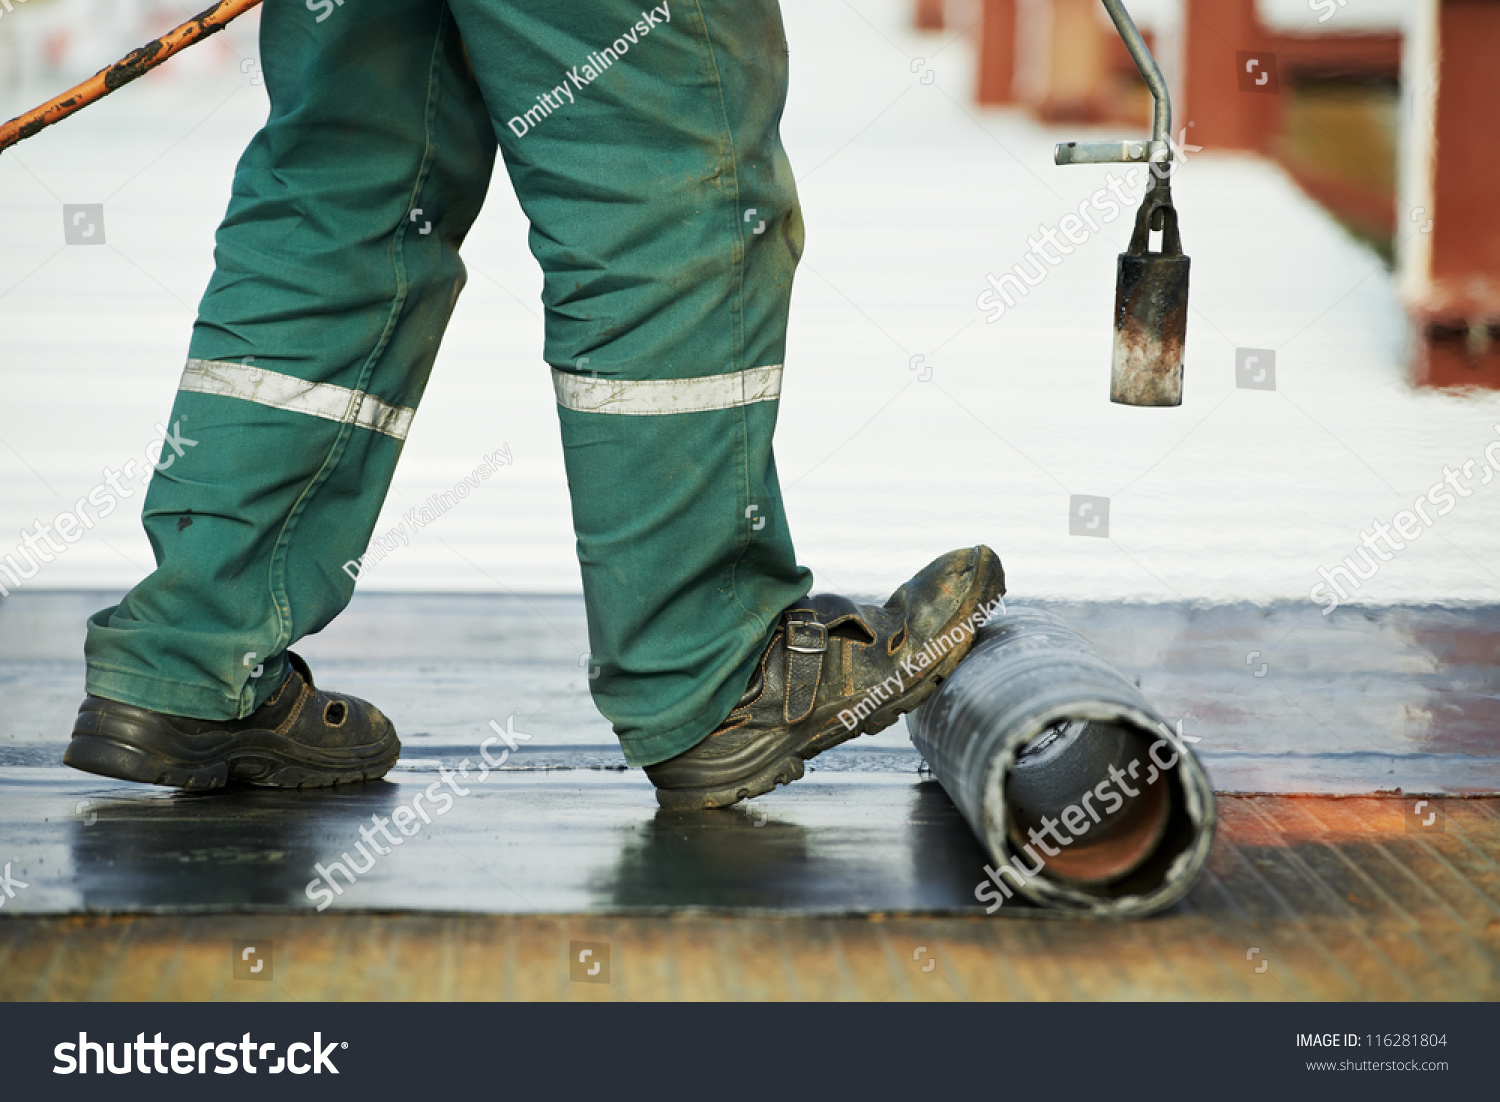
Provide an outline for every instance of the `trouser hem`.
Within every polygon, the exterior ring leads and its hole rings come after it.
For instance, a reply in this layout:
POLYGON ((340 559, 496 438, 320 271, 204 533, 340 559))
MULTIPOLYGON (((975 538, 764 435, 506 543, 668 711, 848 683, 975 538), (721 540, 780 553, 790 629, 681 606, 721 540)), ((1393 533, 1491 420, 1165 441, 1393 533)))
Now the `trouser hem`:
POLYGON ((724 715, 709 722, 706 717, 671 730, 638 737, 621 737, 620 742, 627 764, 634 767, 643 767, 657 764, 685 752, 700 743, 713 732, 733 708, 733 703, 743 691, 742 687, 724 711, 724 715))
MULTIPOLYGON (((779 612, 767 626, 762 641, 750 651, 733 672, 719 687, 707 709, 692 721, 667 730, 644 735, 621 735, 617 733, 627 764, 634 767, 643 767, 657 764, 685 752, 700 743, 722 724, 738 703, 752 679, 780 624, 781 616, 779 612)), ((805 589, 811 589, 810 580, 805 589)))
POLYGON ((168 715, 214 721, 230 721, 244 718, 260 706, 285 679, 288 665, 282 655, 275 660, 267 660, 264 665, 264 676, 259 680, 249 713, 243 708, 240 694, 226 692, 222 686, 207 686, 176 681, 97 664, 87 666, 85 691, 90 695, 168 715))
POLYGON ((85 686, 87 694, 164 714, 211 720, 230 720, 239 718, 240 700, 238 694, 228 694, 218 687, 211 688, 136 674, 106 667, 89 666, 85 686))

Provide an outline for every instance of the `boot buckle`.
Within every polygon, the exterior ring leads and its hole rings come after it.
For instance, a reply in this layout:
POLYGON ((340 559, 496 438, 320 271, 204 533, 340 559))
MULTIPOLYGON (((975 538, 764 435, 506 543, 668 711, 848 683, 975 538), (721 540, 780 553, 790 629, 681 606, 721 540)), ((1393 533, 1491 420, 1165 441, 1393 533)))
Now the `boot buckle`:
POLYGON ((786 650, 797 653, 820 654, 827 651, 828 634, 826 626, 815 620, 803 620, 787 619, 786 624, 786 650))

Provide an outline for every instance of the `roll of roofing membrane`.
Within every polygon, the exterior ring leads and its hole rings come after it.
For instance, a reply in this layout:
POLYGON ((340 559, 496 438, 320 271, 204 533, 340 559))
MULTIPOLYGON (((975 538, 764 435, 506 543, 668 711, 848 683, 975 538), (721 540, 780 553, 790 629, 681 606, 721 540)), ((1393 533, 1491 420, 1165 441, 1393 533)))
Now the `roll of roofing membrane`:
POLYGON ((1215 801, 1203 766, 1136 687, 1065 621, 1045 610, 1010 608, 980 628, 972 651, 928 701, 907 718, 913 741, 993 859, 974 895, 992 914, 1010 899, 1024 899, 1046 908, 1103 917, 1140 917, 1169 907, 1187 893, 1207 863, 1215 828, 1215 801))

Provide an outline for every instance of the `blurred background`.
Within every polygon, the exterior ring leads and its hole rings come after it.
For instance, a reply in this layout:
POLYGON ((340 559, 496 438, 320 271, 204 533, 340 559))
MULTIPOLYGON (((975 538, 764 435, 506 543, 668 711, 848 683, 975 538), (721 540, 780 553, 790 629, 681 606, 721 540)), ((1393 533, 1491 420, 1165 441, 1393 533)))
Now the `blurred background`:
MULTIPOLYGON (((1500 438, 1500 375, 1490 327, 1500 316, 1500 247, 1493 204, 1498 92, 1484 59, 1500 41, 1499 6, 1486 0, 1135 0, 1129 3, 1173 86, 1181 164, 1173 187, 1193 273, 1183 406, 1149 410, 1108 403, 1115 258, 1129 240, 1129 216, 1107 220, 994 321, 976 304, 990 277, 1024 264, 1037 234, 1054 227, 1123 168, 1053 165, 1057 140, 1147 135, 1150 100, 1098 2, 1083 0, 786 0, 793 83, 782 130, 799 181, 809 239, 795 291, 777 448, 785 501, 800 555, 828 590, 882 594, 943 549, 985 541, 1001 552, 1015 599, 1309 602, 1320 571, 1351 556, 1371 522, 1386 521, 1470 461, 1471 493, 1359 586, 1356 602, 1468 604, 1500 597, 1500 481, 1486 482, 1485 447, 1500 438), (1105 539, 1070 534, 1076 495, 1109 499, 1105 539), (1270 389, 1243 370, 1248 354, 1274 366, 1270 389)), ((129 87, 0 157, 0 560, 21 543, 20 529, 55 516, 156 440, 173 398, 237 155, 266 113, 253 13, 129 87), (99 240, 67 244, 64 204, 101 204, 99 240)), ((365 573, 361 589, 570 593, 579 586, 550 379, 541 357, 540 272, 527 251, 525 222, 501 172, 464 252, 470 273, 377 533, 508 445, 515 462, 365 573)), ((0 0, 0 109, 17 115, 194 13, 164 0, 0 0)), ((124 589, 152 568, 136 495, 20 588, 124 589)))

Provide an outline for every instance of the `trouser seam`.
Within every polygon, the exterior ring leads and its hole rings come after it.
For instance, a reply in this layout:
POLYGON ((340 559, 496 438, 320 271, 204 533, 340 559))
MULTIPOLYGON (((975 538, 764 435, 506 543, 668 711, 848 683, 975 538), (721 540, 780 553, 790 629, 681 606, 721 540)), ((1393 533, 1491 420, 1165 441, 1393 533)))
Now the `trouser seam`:
MULTIPOLYGON (((695 5, 704 29, 704 35, 718 96, 723 130, 728 144, 730 168, 730 212, 733 229, 733 259, 736 281, 734 323, 735 360, 730 369, 738 372, 746 367, 745 338, 744 334, 746 245, 739 210, 742 197, 739 184, 737 148, 712 35, 700 0, 695 5)), ((750 437, 747 408, 741 406, 738 419, 739 444, 736 457, 737 477, 742 493, 737 512, 746 522, 740 526, 737 552, 727 568, 727 582, 737 605, 755 621, 760 617, 743 603, 738 586, 739 568, 751 545, 750 521, 746 515, 752 505, 749 467, 750 437)))
POLYGON ((734 260, 736 271, 736 307, 734 319, 736 357, 732 371, 746 368, 745 356, 744 316, 745 312, 744 287, 746 248, 742 219, 739 212, 742 198, 738 174, 739 167, 736 141, 724 92, 723 78, 717 61, 717 54, 707 18, 703 11, 701 0, 695 4, 704 28, 704 35, 718 96, 723 129, 729 149, 730 185, 732 193, 730 207, 731 222, 733 226, 734 260))
MULTIPOLYGON (((352 432, 358 431, 347 416, 335 436, 323 463, 292 507, 272 550, 268 575, 269 596, 277 616, 277 636, 271 653, 278 653, 291 644, 293 622, 286 582, 286 564, 291 541, 301 517, 313 497, 332 475, 345 451, 352 432)), ((410 289, 404 262, 404 239, 411 220, 403 218, 394 232, 391 247, 391 258, 396 284, 386 323, 365 361, 355 382, 349 415, 354 413, 393 334, 410 289)), ((417 206, 433 157, 433 124, 440 93, 439 70, 451 16, 446 5, 439 17, 430 64, 424 120, 424 149, 406 210, 417 206)), ((239 719, 253 711, 255 686, 248 683, 242 691, 239 719)))

